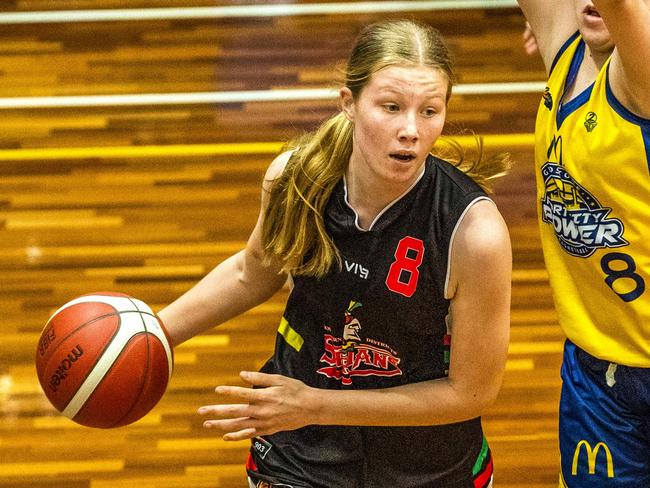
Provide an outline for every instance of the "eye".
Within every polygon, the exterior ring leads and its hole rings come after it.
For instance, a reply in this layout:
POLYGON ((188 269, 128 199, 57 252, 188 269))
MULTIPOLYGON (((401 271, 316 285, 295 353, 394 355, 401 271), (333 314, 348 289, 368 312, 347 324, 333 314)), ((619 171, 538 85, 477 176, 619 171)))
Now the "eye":
POLYGON ((383 104, 383 108, 387 111, 393 113, 393 112, 397 112, 399 111, 399 107, 397 104, 393 103, 385 103, 387 104, 383 104))
POLYGON ((437 114, 437 110, 435 108, 431 107, 426 107, 422 112, 425 117, 432 117, 436 115, 437 114))

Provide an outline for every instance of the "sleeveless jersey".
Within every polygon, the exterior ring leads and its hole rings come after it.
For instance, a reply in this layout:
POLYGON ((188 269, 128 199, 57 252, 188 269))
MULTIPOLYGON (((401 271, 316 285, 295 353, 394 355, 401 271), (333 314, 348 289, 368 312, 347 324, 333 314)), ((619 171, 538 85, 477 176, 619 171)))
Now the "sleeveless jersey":
POLYGON ((585 42, 575 33, 565 44, 556 57, 538 113, 536 124, 536 176, 542 246, 561 327, 572 342, 596 357, 628 366, 650 367, 650 264, 650 121, 633 114, 616 99, 609 84, 608 69, 611 59, 606 62, 594 83, 574 99, 563 104, 563 95, 574 82, 585 52, 585 42))
MULTIPOLYGON (((387 207, 366 231, 359 227, 356 214, 347 202, 345 182, 341 181, 333 192, 324 213, 327 228, 341 254, 341 268, 335 265, 323 279, 296 276, 278 333, 274 356, 263 370, 299 379, 311 386, 326 389, 356 389, 385 388, 447 376, 449 356, 449 340, 446 323, 449 305, 445 292, 452 235, 463 215, 474 202, 487 198, 478 185, 451 164, 429 156, 422 175, 411 189, 387 207)), ((480 418, 454 424, 430 427, 344 427, 335 434, 345 437, 327 445, 321 456, 363 460, 362 482, 353 486, 334 480, 329 486, 352 486, 377 487, 474 486, 473 475, 489 479, 491 459, 483 438, 480 418)), ((276 434, 264 438, 276 449, 291 449, 294 457, 313 460, 315 445, 321 446, 322 434, 314 435, 312 427, 306 454, 291 442, 297 431, 276 434)))

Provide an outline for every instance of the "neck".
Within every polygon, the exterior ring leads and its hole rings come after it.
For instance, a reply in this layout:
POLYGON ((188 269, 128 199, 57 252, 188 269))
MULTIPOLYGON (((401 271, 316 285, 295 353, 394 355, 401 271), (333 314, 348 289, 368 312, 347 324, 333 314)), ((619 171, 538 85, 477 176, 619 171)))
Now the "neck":
POLYGON ((408 181, 401 183, 379 181, 374 178, 369 178, 354 170, 351 163, 345 173, 345 180, 347 191, 347 200, 349 204, 355 211, 359 218, 359 223, 363 229, 368 229, 377 216, 392 202, 399 198, 411 188, 415 182, 425 169, 424 164, 421 169, 416 173, 414 178, 408 181))
POLYGON ((590 61, 598 72, 603 67, 611 55, 613 51, 609 50, 602 51, 593 48, 588 45, 587 44, 585 52, 585 61, 590 61))

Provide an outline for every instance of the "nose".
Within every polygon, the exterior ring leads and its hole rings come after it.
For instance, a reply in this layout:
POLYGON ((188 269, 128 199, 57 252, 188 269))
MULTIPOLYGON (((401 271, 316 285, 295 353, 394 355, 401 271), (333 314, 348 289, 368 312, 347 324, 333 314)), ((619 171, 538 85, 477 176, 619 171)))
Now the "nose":
POLYGON ((400 141, 407 142, 416 142, 419 138, 419 133, 417 123, 417 115, 413 113, 405 113, 402 119, 400 127, 398 133, 398 137, 400 141))

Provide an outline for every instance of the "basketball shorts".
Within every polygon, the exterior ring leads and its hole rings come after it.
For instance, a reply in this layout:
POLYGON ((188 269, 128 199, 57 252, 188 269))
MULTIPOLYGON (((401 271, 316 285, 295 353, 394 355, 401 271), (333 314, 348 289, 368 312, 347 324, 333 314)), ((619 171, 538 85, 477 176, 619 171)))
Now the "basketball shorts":
POLYGON ((332 426, 308 426, 293 431, 279 432, 268 437, 257 437, 251 440, 250 454, 246 466, 250 484, 256 488, 358 488, 362 486, 363 468, 362 441, 359 428, 332 426))
POLYGON ((376 488, 396 487, 403 488, 491 488, 493 464, 489 446, 483 436, 479 418, 468 422, 430 427, 336 427, 312 426, 285 433, 281 432, 268 437, 253 439, 247 466, 249 485, 254 488, 376 488))
POLYGON ((560 487, 587 488, 650 487, 650 369, 629 367, 608 362, 594 357, 567 340, 565 344, 561 374, 563 383, 561 392, 559 434, 561 461, 560 487))

